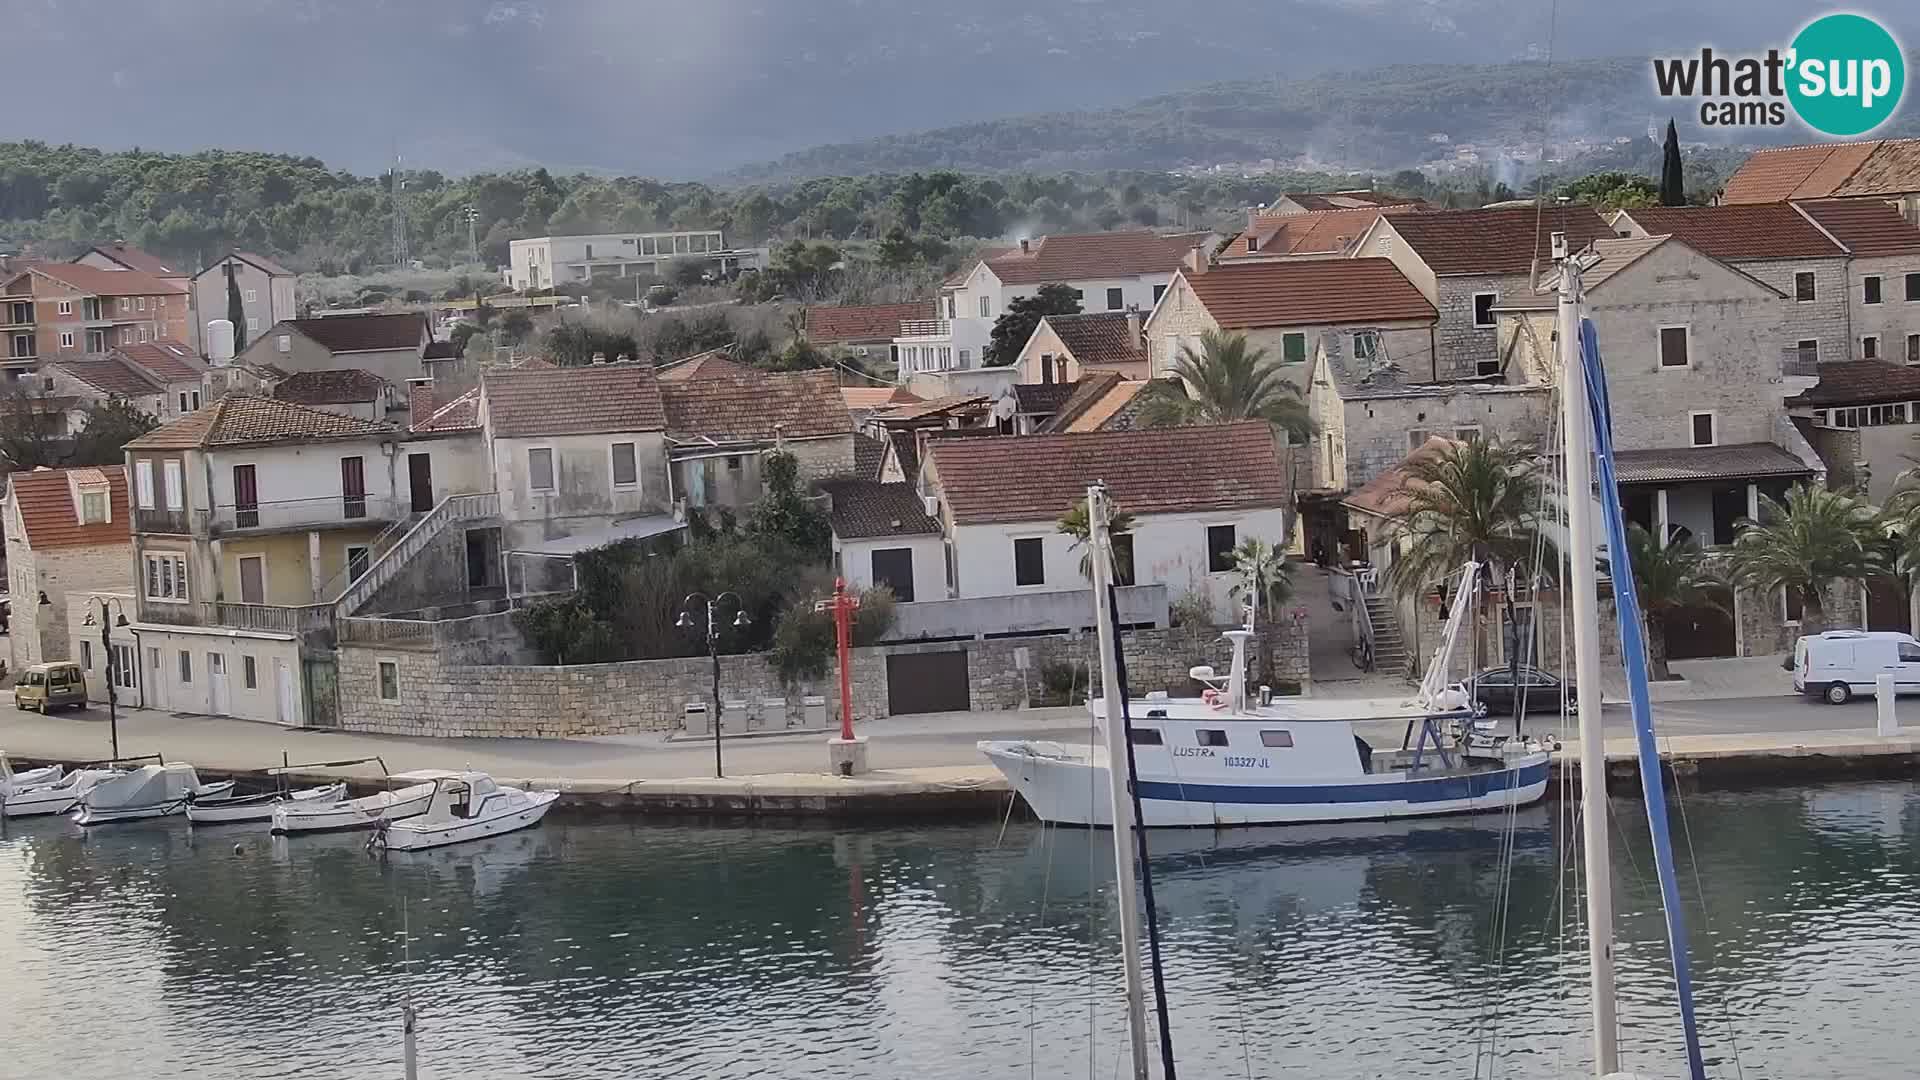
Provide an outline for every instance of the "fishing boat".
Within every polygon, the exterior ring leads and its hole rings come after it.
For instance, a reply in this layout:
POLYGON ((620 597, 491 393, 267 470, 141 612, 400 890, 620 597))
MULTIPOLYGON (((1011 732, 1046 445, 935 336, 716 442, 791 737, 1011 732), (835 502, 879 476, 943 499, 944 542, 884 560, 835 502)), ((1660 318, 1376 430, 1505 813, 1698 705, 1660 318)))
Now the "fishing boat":
POLYGON ((80 795, 75 820, 79 825, 88 826, 168 816, 181 811, 190 797, 211 802, 230 795, 233 785, 231 781, 202 786, 193 765, 174 762, 142 766, 97 783, 80 795))
POLYGON ((112 768, 78 768, 45 782, 25 784, 19 782, 18 777, 26 774, 14 774, 14 780, 0 782, 0 813, 7 817, 41 816, 63 814, 73 809, 83 795, 98 783, 123 775, 123 770, 112 768))
POLYGON ((286 834, 374 828, 381 823, 407 819, 426 812, 434 794, 437 780, 461 774, 440 770, 417 770, 393 775, 388 779, 404 786, 362 797, 328 802, 319 800, 281 803, 273 808, 271 814, 272 832, 286 834))
POLYGON ((271 821, 275 807, 285 804, 314 803, 330 804, 339 802, 347 794, 344 781, 330 784, 287 792, 273 792, 209 799, 196 793, 188 798, 185 805, 186 818, 194 825, 226 824, 271 821))
POLYGON ((437 780, 428 809, 420 815, 401 821, 380 822, 372 842, 397 851, 419 850, 502 835, 539 824, 558 797, 558 792, 533 792, 498 784, 486 773, 468 772, 437 780))

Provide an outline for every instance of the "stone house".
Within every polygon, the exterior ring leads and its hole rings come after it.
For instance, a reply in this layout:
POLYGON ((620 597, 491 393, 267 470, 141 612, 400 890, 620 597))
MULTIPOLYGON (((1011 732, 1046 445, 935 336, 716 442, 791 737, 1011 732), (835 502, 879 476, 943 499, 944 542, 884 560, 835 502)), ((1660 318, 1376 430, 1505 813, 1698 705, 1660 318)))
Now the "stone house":
POLYGON ((1896 209, 1906 220, 1920 226, 1920 139, 1907 138, 1824 143, 1763 149, 1753 152, 1727 182, 1720 198, 1726 204, 1769 203, 1810 199, 1835 199, 1886 204, 1896 209))
POLYGON ((269 364, 290 373, 348 368, 363 369, 399 387, 411 380, 432 376, 429 352, 434 343, 429 322, 422 313, 358 314, 282 320, 249 341, 236 359, 249 364, 269 364))
POLYGON ((9 662, 14 673, 37 662, 71 659, 69 613, 71 599, 128 589, 133 569, 126 473, 119 465, 94 468, 17 472, 11 475, 3 510, 9 591, 12 598, 9 662))
POLYGON ((1854 347, 1854 355, 1920 365, 1920 227, 1901 217, 1893 207, 1873 199, 1806 200, 1792 205, 1848 250, 1848 339, 1854 347))
POLYGON ((1852 487, 1876 505, 1883 505, 1903 473, 1914 467, 1915 442, 1920 426, 1920 368, 1878 360, 1820 364, 1818 383, 1784 402, 1792 419, 1815 448, 1825 466, 1831 487, 1852 487))
POLYGON ((114 347, 108 355, 139 368, 163 387, 159 410, 151 414, 162 420, 185 415, 198 409, 218 394, 210 391, 206 384, 209 366, 186 345, 178 341, 155 341, 114 347))
POLYGON ((350 368, 294 372, 274 385, 271 395, 275 399, 369 421, 382 421, 405 409, 396 387, 371 372, 350 368))
POLYGON ((1151 377, 1142 317, 1137 308, 1120 312, 1100 312, 1042 317, 1014 364, 1019 384, 1071 383, 1095 371, 1110 371, 1132 381, 1151 377))
POLYGON ((1219 262, 1262 261, 1290 258, 1338 258, 1352 256, 1364 235, 1382 215, 1425 211, 1431 208, 1416 200, 1397 200, 1381 205, 1347 206, 1328 205, 1314 210, 1290 209, 1288 196, 1282 196, 1271 208, 1249 210, 1246 229, 1225 244, 1216 257, 1219 262))
POLYGON ((895 363, 898 359, 893 352, 893 340, 901 335, 903 322, 936 318, 936 304, 928 299, 904 303, 871 305, 811 306, 804 309, 804 332, 808 342, 818 347, 843 349, 847 354, 860 359, 895 363))
POLYGON ((95 402, 119 400, 146 414, 157 418, 167 414, 168 396, 165 386, 143 369, 110 355, 96 359, 77 358, 50 364, 42 369, 43 380, 52 380, 51 393, 59 397, 84 399, 95 402))
POLYGON ((1579 251, 1596 239, 1614 236, 1604 219, 1587 206, 1562 205, 1537 209, 1531 206, 1421 212, 1383 215, 1353 248, 1353 257, 1389 259, 1438 312, 1428 376, 1434 381, 1478 377, 1497 373, 1503 368, 1496 306, 1534 293, 1549 266, 1555 233, 1565 236, 1568 251, 1579 251))
POLYGON ((269 328, 298 317, 296 305, 296 275, 270 258, 250 252, 232 251, 209 265, 192 278, 191 288, 201 322, 228 318, 230 313, 228 267, 232 267, 234 287, 241 293, 243 322, 235 329, 250 344, 269 328))
POLYGON ((680 376, 675 368, 659 379, 659 393, 665 412, 670 484, 675 496, 690 508, 725 507, 744 512, 759 500, 764 488, 762 465, 766 452, 778 449, 795 457, 801 485, 827 477, 851 475, 854 470, 854 426, 832 369, 776 374, 729 363, 730 370, 716 368, 680 376))

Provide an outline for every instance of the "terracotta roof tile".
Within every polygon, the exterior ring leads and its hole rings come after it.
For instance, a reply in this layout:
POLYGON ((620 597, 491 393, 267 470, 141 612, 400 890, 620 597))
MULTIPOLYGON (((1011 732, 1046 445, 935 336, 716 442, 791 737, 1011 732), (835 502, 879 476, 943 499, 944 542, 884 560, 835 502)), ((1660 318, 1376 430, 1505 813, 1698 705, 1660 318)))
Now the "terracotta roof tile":
POLYGON ((778 433, 790 438, 807 438, 849 434, 854 429, 834 374, 830 369, 789 373, 771 373, 742 369, 745 374, 712 376, 677 382, 662 382, 659 388, 667 419, 666 428, 675 437, 702 437, 722 442, 773 441, 778 433))
POLYGON ((888 445, 884 440, 857 433, 853 436, 854 458, 853 474, 855 478, 865 480, 877 480, 881 474, 888 445))
MULTIPOLYGON (((1920 139, 1884 139, 1847 178, 1834 186, 1830 194, 1843 197, 1899 195, 1920 191, 1920 139)), ((1816 197, 1829 192, 1811 190, 1798 193, 1799 197, 1816 197)))
POLYGON ((103 394, 113 397, 130 398, 151 395, 162 390, 159 382, 146 374, 136 366, 109 357, 102 359, 82 359, 61 361, 57 366, 75 379, 103 394))
POLYGON ((840 391, 849 411, 880 411, 897 404, 906 404, 921 401, 919 397, 901 387, 842 386, 840 391))
POLYGON ((881 483, 864 479, 830 479, 820 485, 830 496, 830 518, 835 534, 843 539, 859 539, 898 535, 937 535, 941 532, 939 523, 925 514, 923 501, 912 482, 881 483))
POLYGON ((661 365, 656 370, 657 378, 662 382, 682 382, 694 379, 717 377, 740 377, 755 371, 751 367, 732 360, 719 350, 711 350, 661 365))
POLYGON ((292 328, 333 353, 412 349, 422 349, 427 338, 428 325, 424 316, 414 312, 389 314, 356 314, 286 320, 282 325, 292 328))
POLYGON ((1043 236, 1032 241, 1027 251, 1013 248, 983 260, 1004 285, 1023 285, 1165 273, 1178 269, 1187 251, 1207 239, 1204 233, 1164 234, 1142 231, 1043 236))
POLYGON ((40 263, 31 268, 34 272, 59 281, 83 293, 100 296, 176 296, 186 292, 185 283, 134 270, 110 269, 74 263, 40 263))
POLYGON ((1053 521, 1084 497, 1089 483, 1105 480, 1119 509, 1134 515, 1285 507, 1291 499, 1272 427, 1259 420, 1233 424, 1048 435, 938 439, 927 448, 942 496, 956 524, 1053 521))
POLYGON ((1842 243, 1856 256, 1868 257, 1908 254, 1920 249, 1920 229, 1903 218, 1897 209, 1886 203, 1870 198, 1808 200, 1794 204, 1842 243))
POLYGON ((1052 329, 1073 359, 1084 365, 1107 365, 1145 362, 1148 358, 1142 340, 1129 334, 1129 321, 1127 312, 1097 312, 1072 315, 1047 316, 1044 320, 1052 329))
POLYGON ((89 252, 96 252, 126 268, 161 278, 182 277, 189 276, 185 270, 174 266, 164 259, 136 247, 122 244, 95 245, 89 252))
POLYGON ((360 404, 382 400, 388 388, 386 381, 368 371, 353 368, 296 372, 277 384, 272 395, 276 399, 309 405, 360 404))
POLYGON ((1750 443, 1707 447, 1686 447, 1616 452, 1616 478, 1619 483, 1666 483, 1721 479, 1806 475, 1813 471, 1805 462, 1774 443, 1750 443))
POLYGON ((1771 203, 1796 198, 1817 198, 1832 195, 1878 148, 1880 140, 1855 143, 1829 143, 1761 149, 1751 154, 1728 180, 1722 194, 1722 203, 1771 203))
MULTIPOLYGON (((1149 385, 1148 380, 1127 380, 1116 383, 1097 400, 1070 420, 1063 430, 1071 433, 1103 430, 1120 427, 1119 422, 1136 402, 1139 393, 1149 385)), ((1064 409, 1062 415, 1069 415, 1064 409)))
POLYGON ((1578 251, 1596 239, 1612 237, 1615 233, 1590 206, 1556 206, 1537 211, 1533 206, 1488 209, 1444 210, 1393 215, 1383 219, 1435 274, 1527 274, 1536 258, 1544 264, 1551 256, 1551 232, 1565 232, 1570 251, 1578 251))
POLYGON ((1070 384, 1072 391, 1052 412, 1041 433, 1065 432, 1070 429, 1072 421, 1105 396, 1108 391, 1123 380, 1119 373, 1108 370, 1085 373, 1082 378, 1070 384))
POLYGON ((1710 257, 1725 260, 1827 258, 1844 256, 1844 250, 1790 204, 1782 203, 1724 205, 1715 207, 1655 207, 1626 210, 1625 215, 1649 234, 1674 236, 1710 257))
POLYGON ((901 403, 880 418, 886 421, 908 421, 949 414, 966 414, 984 411, 990 404, 990 398, 984 395, 954 394, 928 400, 901 403))
POLYGON ((512 364, 511 368, 515 370, 554 370, 560 366, 543 357, 535 356, 529 356, 512 364))
POLYGON ((179 342, 162 340, 114 346, 109 354, 117 354, 166 382, 198 381, 207 367, 189 346, 179 342))
POLYGON ((654 369, 650 364, 625 363, 546 369, 517 368, 487 373, 480 390, 488 425, 494 434, 509 437, 661 431, 667 427, 661 391, 654 369))
POLYGON ((417 405, 410 413, 410 430, 416 432, 449 432, 475 430, 479 429, 479 388, 475 387, 443 404, 433 404, 430 397, 424 404, 431 406, 424 411, 417 405))
POLYGON ((1221 259, 1267 255, 1345 253, 1382 215, 1418 212, 1430 209, 1426 204, 1413 201, 1400 204, 1349 209, 1325 209, 1299 213, 1259 215, 1249 228, 1234 238, 1219 254, 1221 259))
POLYGON ((127 443, 127 449, 195 449, 371 437, 396 431, 393 425, 359 419, 270 398, 235 394, 159 427, 127 443))
POLYGON ((1818 406, 1860 404, 1920 399, 1920 369, 1875 359, 1818 363, 1819 383, 1785 402, 1790 406, 1818 406))
POLYGON ((1342 501, 1342 505, 1382 517, 1393 517, 1405 510, 1410 492, 1424 483, 1412 475, 1414 466, 1439 456, 1448 448, 1457 444, 1455 440, 1439 436, 1431 436, 1396 465, 1386 469, 1342 501))
POLYGON ((917 477, 919 470, 918 434, 911 430, 897 430, 889 433, 893 454, 904 476, 910 479, 917 477))
POLYGON ((1365 323, 1438 318, 1435 308, 1387 258, 1364 258, 1232 263, 1216 265, 1203 273, 1186 275, 1186 281, 1213 319, 1226 330, 1295 325, 1365 323))
POLYGON ((130 542, 130 514, 124 465, 113 465, 87 469, 61 470, 42 469, 12 473, 10 477, 10 497, 18 503, 29 547, 36 550, 64 547, 121 544, 130 542), (104 481, 108 484, 110 506, 108 523, 81 524, 69 481, 70 475, 83 484, 104 481))
POLYGON ((899 336, 901 320, 936 318, 935 302, 923 300, 907 303, 848 306, 812 306, 805 310, 807 339, 817 344, 886 341, 899 336))

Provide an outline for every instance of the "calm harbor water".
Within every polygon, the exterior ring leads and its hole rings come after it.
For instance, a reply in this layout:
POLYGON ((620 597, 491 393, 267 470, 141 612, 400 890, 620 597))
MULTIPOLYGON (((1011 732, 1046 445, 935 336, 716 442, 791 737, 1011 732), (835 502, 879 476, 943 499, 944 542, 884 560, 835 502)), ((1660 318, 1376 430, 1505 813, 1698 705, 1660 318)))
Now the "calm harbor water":
MULTIPOLYGON (((574 819, 460 850, 372 858, 357 836, 292 838, 155 821, 84 833, 65 821, 12 822, 0 844, 0 1076, 398 1078, 402 997, 419 1006, 422 1077, 1114 1077, 1125 1071, 1106 835, 1019 825, 855 829, 674 826, 574 819)), ((1578 1076, 1586 1046, 1584 946, 1565 917, 1578 906, 1559 807, 1538 807, 1516 817, 1394 825, 1154 835, 1176 1042, 1185 1077, 1433 1078, 1578 1076)), ((1718 1077, 1910 1075, 1920 1040, 1909 1018, 1920 993, 1920 788, 1884 784, 1690 795, 1683 802, 1692 842, 1678 851, 1690 898, 1701 1014, 1718 1077)), ((1639 804, 1617 801, 1623 1040, 1632 1068, 1681 1076, 1639 804)))

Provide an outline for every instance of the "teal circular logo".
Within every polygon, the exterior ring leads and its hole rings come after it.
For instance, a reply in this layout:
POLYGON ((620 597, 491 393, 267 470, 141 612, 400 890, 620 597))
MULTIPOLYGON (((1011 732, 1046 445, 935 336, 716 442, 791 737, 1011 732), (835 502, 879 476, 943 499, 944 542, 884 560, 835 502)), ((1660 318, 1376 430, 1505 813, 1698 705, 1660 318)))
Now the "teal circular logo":
POLYGON ((1787 91, 1794 110, 1803 122, 1820 133, 1840 138, 1869 133, 1890 118, 1902 98, 1905 79, 1905 57, 1896 39, 1876 21, 1861 15, 1842 13, 1823 16, 1806 25, 1793 40, 1787 91))

